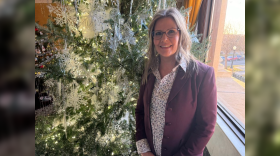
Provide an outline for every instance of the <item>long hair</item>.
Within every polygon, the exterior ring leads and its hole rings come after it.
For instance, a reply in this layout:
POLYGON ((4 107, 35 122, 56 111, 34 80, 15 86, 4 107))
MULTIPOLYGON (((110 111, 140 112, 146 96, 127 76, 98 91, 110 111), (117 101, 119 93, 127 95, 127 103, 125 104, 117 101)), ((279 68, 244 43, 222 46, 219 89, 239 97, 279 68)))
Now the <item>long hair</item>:
POLYGON ((188 32, 185 18, 183 17, 179 11, 175 8, 170 8, 166 9, 163 9, 158 11, 154 16, 149 26, 149 42, 147 54, 148 56, 148 60, 145 64, 145 68, 144 73, 142 79, 142 84, 146 84, 148 76, 151 73, 150 68, 155 67, 156 65, 157 59, 160 59, 160 57, 157 53, 153 41, 152 33, 154 30, 155 25, 158 20, 165 17, 171 17, 175 22, 180 30, 180 34, 179 39, 178 48, 175 54, 176 62, 177 60, 178 64, 183 57, 186 62, 187 68, 185 76, 190 77, 194 72, 198 72, 198 69, 195 57, 190 53, 192 43, 191 38, 188 32))

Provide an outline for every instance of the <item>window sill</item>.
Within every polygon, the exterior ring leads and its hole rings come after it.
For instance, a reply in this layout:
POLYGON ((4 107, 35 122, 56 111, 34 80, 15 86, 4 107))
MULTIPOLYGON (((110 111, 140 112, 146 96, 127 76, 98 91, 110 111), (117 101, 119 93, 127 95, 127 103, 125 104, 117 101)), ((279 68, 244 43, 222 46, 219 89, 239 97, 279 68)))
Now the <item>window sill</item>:
POLYGON ((207 145, 207 148, 210 154, 210 155, 217 156, 232 155, 237 156, 235 155, 245 156, 245 130, 243 125, 238 122, 226 109, 225 110, 219 102, 218 104, 217 122, 216 124, 215 131, 212 137, 207 145))

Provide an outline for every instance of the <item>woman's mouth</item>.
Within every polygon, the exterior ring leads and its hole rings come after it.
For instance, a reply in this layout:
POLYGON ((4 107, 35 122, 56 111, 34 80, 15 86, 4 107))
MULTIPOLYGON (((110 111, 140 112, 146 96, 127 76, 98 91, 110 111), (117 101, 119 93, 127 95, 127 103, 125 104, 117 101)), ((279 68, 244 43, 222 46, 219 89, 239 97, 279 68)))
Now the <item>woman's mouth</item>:
POLYGON ((172 45, 168 46, 159 46, 163 49, 167 49, 171 47, 172 45))

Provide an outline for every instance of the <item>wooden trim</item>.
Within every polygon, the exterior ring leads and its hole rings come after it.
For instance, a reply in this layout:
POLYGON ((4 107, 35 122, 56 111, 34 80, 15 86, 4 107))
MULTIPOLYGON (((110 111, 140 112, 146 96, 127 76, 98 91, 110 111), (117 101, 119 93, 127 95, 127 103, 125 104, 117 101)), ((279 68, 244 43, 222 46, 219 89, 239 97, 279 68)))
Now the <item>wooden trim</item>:
POLYGON ((208 32, 211 32, 211 46, 209 50, 208 55, 206 59, 207 64, 210 66, 214 67, 215 73, 216 76, 217 74, 220 56, 221 47, 222 43, 224 27, 226 13, 227 5, 227 0, 213 0, 212 2, 212 6, 211 17, 209 22, 209 28, 208 32))

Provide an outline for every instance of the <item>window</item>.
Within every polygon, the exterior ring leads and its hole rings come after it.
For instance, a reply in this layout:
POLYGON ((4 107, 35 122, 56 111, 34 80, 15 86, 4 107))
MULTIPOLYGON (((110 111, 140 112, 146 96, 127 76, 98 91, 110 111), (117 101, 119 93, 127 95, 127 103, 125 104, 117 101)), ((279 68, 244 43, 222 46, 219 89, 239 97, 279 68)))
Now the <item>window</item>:
MULTIPOLYGON (((245 155, 245 0, 233 0, 221 1, 209 0, 204 3, 208 2, 211 8, 210 14, 206 11, 206 15, 202 15, 199 19, 207 19, 209 16, 209 25, 207 20, 197 21, 203 23, 201 28, 202 32, 211 32, 211 46, 206 61, 211 66, 215 67, 218 100, 218 104, 217 122, 214 134, 207 145, 207 149, 211 155, 219 156, 226 155, 245 155), (209 29, 206 31, 205 27, 209 29)), ((201 8, 206 9, 208 5, 203 6, 203 3, 201 8)), ((197 27, 200 31, 200 26, 197 27)))
POLYGON ((220 58, 217 75, 217 84, 218 100, 221 105, 226 109, 243 128, 245 127, 245 0, 228 0, 226 12, 225 22, 222 42, 221 49, 220 58))

